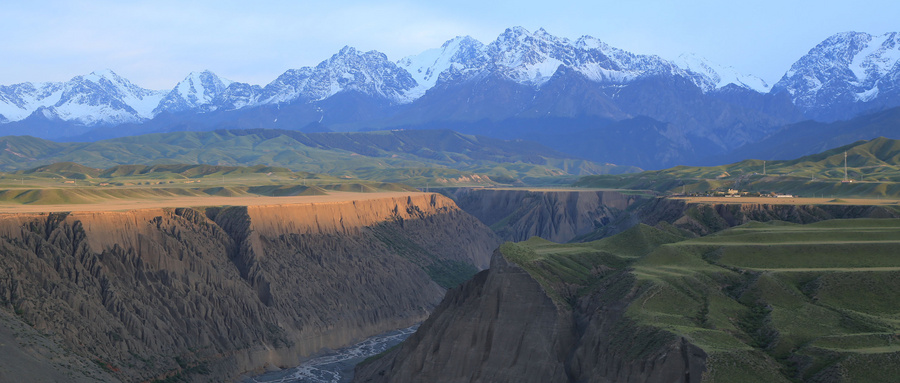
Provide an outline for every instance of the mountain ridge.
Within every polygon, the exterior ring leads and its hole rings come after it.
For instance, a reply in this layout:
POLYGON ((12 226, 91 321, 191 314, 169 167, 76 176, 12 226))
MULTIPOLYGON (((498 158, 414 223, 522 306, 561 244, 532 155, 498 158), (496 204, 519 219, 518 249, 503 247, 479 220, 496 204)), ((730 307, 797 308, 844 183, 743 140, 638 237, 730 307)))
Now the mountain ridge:
POLYGON ((190 74, 170 90, 151 90, 137 87, 108 69, 60 83, 24 83, 0 87, 0 113, 7 122, 19 121, 34 113, 42 106, 59 110, 57 98, 46 99, 60 88, 76 88, 85 79, 96 82, 106 79, 128 92, 111 89, 80 88, 105 95, 117 115, 105 110, 103 116, 91 115, 79 116, 64 108, 54 116, 88 125, 141 121, 154 117, 160 113, 187 110, 203 112, 224 107, 236 109, 305 99, 320 100, 346 89, 362 89, 369 94, 379 95, 398 103, 412 102, 440 82, 461 81, 486 70, 500 70, 505 77, 519 83, 539 86, 548 80, 561 65, 569 66, 597 83, 620 83, 644 76, 671 73, 689 77, 699 85, 721 82, 705 68, 703 72, 693 72, 656 56, 638 55, 613 47, 591 36, 583 36, 574 42, 568 39, 556 37, 541 29, 532 33, 520 27, 506 29, 494 42, 484 44, 468 36, 451 39, 438 48, 392 62, 378 51, 360 52, 348 46, 316 66, 288 70, 264 87, 221 79, 209 70, 190 74), (202 88, 215 90, 190 102, 191 96, 197 97, 198 83, 203 83, 202 88), (36 107, 36 101, 45 101, 36 107))
MULTIPOLYGON (((518 129, 517 124, 528 119, 544 135, 558 131, 574 132, 573 126, 590 126, 565 140, 549 140, 551 148, 595 161, 659 169, 681 164, 695 164, 759 142, 807 119, 822 121, 841 120, 900 106, 900 39, 895 33, 878 36, 854 32, 840 33, 826 39, 802 58, 774 85, 695 56, 669 61, 657 56, 633 54, 586 35, 574 41, 554 36, 542 29, 533 32, 519 27, 509 28, 487 45, 467 36, 450 39, 440 47, 395 61, 377 51, 362 52, 347 46, 314 67, 290 69, 265 86, 228 81, 209 71, 190 74, 170 92, 144 90, 108 71, 77 77, 68 83, 24 84, 0 87, 0 134, 26 134, 44 138, 86 141, 160 132, 271 128, 309 132, 322 131, 347 132, 398 129, 429 129, 442 124, 492 124, 502 127, 503 138, 541 140, 543 136, 518 129), (593 150, 585 157, 582 142, 618 142, 613 152, 593 150), (628 127, 623 142, 621 131, 605 129, 613 125, 628 127), (651 132, 651 137, 637 138, 636 132, 651 132), (75 112, 82 109, 91 112, 79 118, 75 112)), ((834 138, 817 134, 822 142, 834 138)))

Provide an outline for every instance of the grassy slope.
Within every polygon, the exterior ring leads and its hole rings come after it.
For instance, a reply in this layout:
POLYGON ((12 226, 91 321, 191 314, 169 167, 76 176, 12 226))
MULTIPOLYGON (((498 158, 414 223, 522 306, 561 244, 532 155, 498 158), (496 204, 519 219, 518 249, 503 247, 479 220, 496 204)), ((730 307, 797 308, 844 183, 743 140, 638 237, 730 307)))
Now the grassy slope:
POLYGON ((729 382, 828 381, 835 378, 844 381, 890 382, 900 375, 900 293, 900 255, 896 251, 900 242, 900 220, 835 220, 806 225, 793 225, 752 223, 705 237, 680 241, 671 233, 642 226, 600 241, 583 244, 555 244, 537 239, 502 246, 503 255, 526 268, 561 306, 582 295, 613 270, 628 267, 637 279, 636 296, 628 308, 628 316, 637 322, 686 337, 709 354, 706 381, 729 382))
POLYGON ((900 193, 900 141, 882 138, 869 141, 862 141, 820 153, 788 161, 766 161, 763 176, 763 160, 746 160, 732 164, 710 167, 698 167, 680 166, 663 170, 642 172, 637 174, 612 176, 608 175, 586 176, 578 181, 578 186, 648 189, 663 193, 700 192, 717 189, 735 188, 752 192, 773 191, 800 195, 898 197, 900 193), (848 176, 854 183, 842 183, 844 175, 844 152, 847 152, 848 176))

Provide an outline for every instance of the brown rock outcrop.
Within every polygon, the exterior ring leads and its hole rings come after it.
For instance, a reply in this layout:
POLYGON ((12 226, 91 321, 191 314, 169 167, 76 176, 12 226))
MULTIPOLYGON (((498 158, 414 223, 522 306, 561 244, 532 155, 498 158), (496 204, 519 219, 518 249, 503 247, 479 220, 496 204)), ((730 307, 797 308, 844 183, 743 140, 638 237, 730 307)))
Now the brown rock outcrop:
POLYGON ((469 265, 473 269, 486 267, 498 240, 482 223, 458 209, 449 199, 431 194, 371 200, 270 206, 158 209, 117 212, 0 215, 0 308, 14 313, 33 328, 84 358, 104 364, 112 376, 125 381, 140 381, 178 374, 200 381, 223 381, 245 371, 265 366, 293 366, 299 358, 325 348, 336 348, 382 331, 408 326, 424 319, 445 293, 434 280, 451 265, 469 265))

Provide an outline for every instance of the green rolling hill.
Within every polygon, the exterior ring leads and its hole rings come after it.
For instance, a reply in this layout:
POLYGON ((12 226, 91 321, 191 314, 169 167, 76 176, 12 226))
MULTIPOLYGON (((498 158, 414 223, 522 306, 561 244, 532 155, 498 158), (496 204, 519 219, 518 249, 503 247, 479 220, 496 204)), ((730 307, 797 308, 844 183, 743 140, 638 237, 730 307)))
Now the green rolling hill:
POLYGON ((94 168, 108 168, 119 165, 202 164, 226 166, 243 166, 264 165, 314 173, 414 184, 444 180, 458 180, 463 183, 478 174, 516 180, 638 171, 637 168, 594 163, 557 152, 536 143, 518 140, 503 140, 461 134, 446 130, 420 131, 389 131, 350 133, 304 133, 292 131, 258 130, 162 133, 113 139, 88 143, 60 143, 24 136, 0 137, 0 171, 26 170, 61 162, 71 162, 94 168), (430 177, 424 175, 430 172, 422 169, 443 169, 430 177))
POLYGON ((582 177, 575 185, 582 186, 653 190, 664 194, 683 193, 703 193, 731 188, 752 192, 775 192, 806 196, 844 196, 895 197, 900 196, 900 141, 881 137, 867 141, 860 141, 823 152, 798 158, 793 160, 779 161, 746 160, 731 164, 711 167, 680 166, 662 170, 623 175, 595 175, 582 177), (854 182, 844 183, 844 155, 845 151, 847 155, 847 177, 854 182))

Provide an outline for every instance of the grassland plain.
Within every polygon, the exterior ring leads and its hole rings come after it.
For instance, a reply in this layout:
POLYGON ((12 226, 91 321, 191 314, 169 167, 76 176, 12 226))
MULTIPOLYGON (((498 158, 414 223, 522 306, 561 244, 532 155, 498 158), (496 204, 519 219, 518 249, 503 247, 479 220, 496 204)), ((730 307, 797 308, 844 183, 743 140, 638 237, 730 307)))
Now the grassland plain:
POLYGON ((11 174, 0 172, 0 209, 7 211, 42 211, 37 206, 47 207, 56 206, 53 211, 95 209, 108 210, 102 204, 123 205, 122 209, 135 207, 127 204, 170 206, 189 206, 208 205, 221 198, 242 198, 245 200, 218 201, 227 204, 245 203, 258 204, 257 198, 320 196, 338 192, 374 193, 395 192, 412 192, 417 190, 407 185, 294 171, 284 168, 257 165, 249 167, 199 165, 121 165, 106 169, 95 169, 75 163, 57 163, 11 174))
POLYGON ((704 237, 684 239, 671 229, 662 230, 642 225, 604 240, 580 244, 556 244, 538 239, 501 245, 503 255, 530 273, 559 306, 578 310, 579 302, 596 294, 598 289, 623 272, 634 277, 625 317, 639 328, 656 329, 683 338, 707 352, 705 382, 895 382, 900 373, 900 257, 900 219, 851 219, 824 221, 808 225, 753 222, 704 237))

